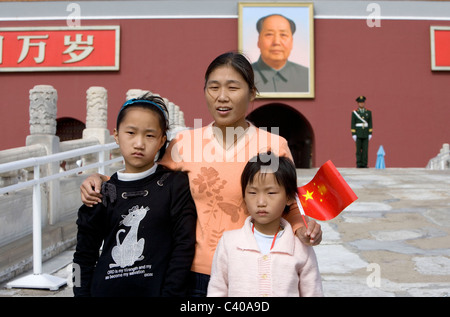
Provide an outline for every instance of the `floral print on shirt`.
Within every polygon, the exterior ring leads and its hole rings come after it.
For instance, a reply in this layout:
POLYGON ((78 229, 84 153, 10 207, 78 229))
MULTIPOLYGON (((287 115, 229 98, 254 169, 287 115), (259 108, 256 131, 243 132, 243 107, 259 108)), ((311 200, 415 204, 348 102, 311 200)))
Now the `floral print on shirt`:
POLYGON ((201 224, 206 228, 207 228, 213 225, 214 227, 210 229, 211 236, 210 237, 209 244, 212 249, 215 249, 220 238, 225 230, 221 225, 221 219, 224 215, 229 216, 231 221, 236 224, 239 221, 240 215, 245 209, 243 200, 238 204, 228 201, 224 201, 224 198, 221 193, 228 181, 220 179, 218 171, 212 167, 201 167, 200 174, 196 174, 196 178, 192 178, 192 187, 198 191, 198 194, 206 195, 209 199, 207 204, 208 208, 204 210, 197 210, 197 212, 202 212, 204 215, 209 214, 208 220, 201 224))

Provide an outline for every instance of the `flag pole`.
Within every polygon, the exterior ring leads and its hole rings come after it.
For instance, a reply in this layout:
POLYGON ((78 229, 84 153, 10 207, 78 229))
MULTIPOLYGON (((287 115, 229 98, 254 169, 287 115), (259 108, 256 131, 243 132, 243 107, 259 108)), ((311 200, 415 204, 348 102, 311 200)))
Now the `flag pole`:
POLYGON ((296 199, 297 204, 301 215, 304 223, 307 229, 308 227, 305 217, 305 213, 303 209, 297 193, 295 197, 296 199))

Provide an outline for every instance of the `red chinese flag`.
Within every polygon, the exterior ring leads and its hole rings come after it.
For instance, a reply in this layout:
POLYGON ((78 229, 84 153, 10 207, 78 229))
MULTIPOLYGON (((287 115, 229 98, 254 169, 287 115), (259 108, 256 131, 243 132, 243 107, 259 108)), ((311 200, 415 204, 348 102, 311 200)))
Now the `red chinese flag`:
POLYGON ((338 215, 349 205, 357 199, 357 197, 353 191, 345 181, 332 162, 329 160, 320 168, 312 180, 307 184, 298 188, 298 195, 303 208, 306 215, 317 220, 329 220, 334 218, 338 215))

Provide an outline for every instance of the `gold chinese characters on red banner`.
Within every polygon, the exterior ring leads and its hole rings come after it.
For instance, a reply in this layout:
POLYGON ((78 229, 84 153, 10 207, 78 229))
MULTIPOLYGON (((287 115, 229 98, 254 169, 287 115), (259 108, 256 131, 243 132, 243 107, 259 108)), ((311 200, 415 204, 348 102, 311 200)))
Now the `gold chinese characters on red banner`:
POLYGON ((82 27, 22 27, 0 28, 0 72, 67 71, 114 71, 119 70, 120 50, 120 26, 84 26, 82 27))

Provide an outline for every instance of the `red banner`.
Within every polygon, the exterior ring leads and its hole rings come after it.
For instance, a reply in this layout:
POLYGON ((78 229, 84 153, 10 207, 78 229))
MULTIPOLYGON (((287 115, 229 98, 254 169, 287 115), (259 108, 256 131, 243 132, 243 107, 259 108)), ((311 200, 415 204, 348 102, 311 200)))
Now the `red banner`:
POLYGON ((431 26, 431 48, 432 66, 432 70, 450 70, 450 27, 443 27, 431 26))
POLYGON ((40 27, 18 28, 0 28, 0 72, 41 71, 68 71, 119 70, 120 42, 120 26, 93 26, 91 27, 40 27))

